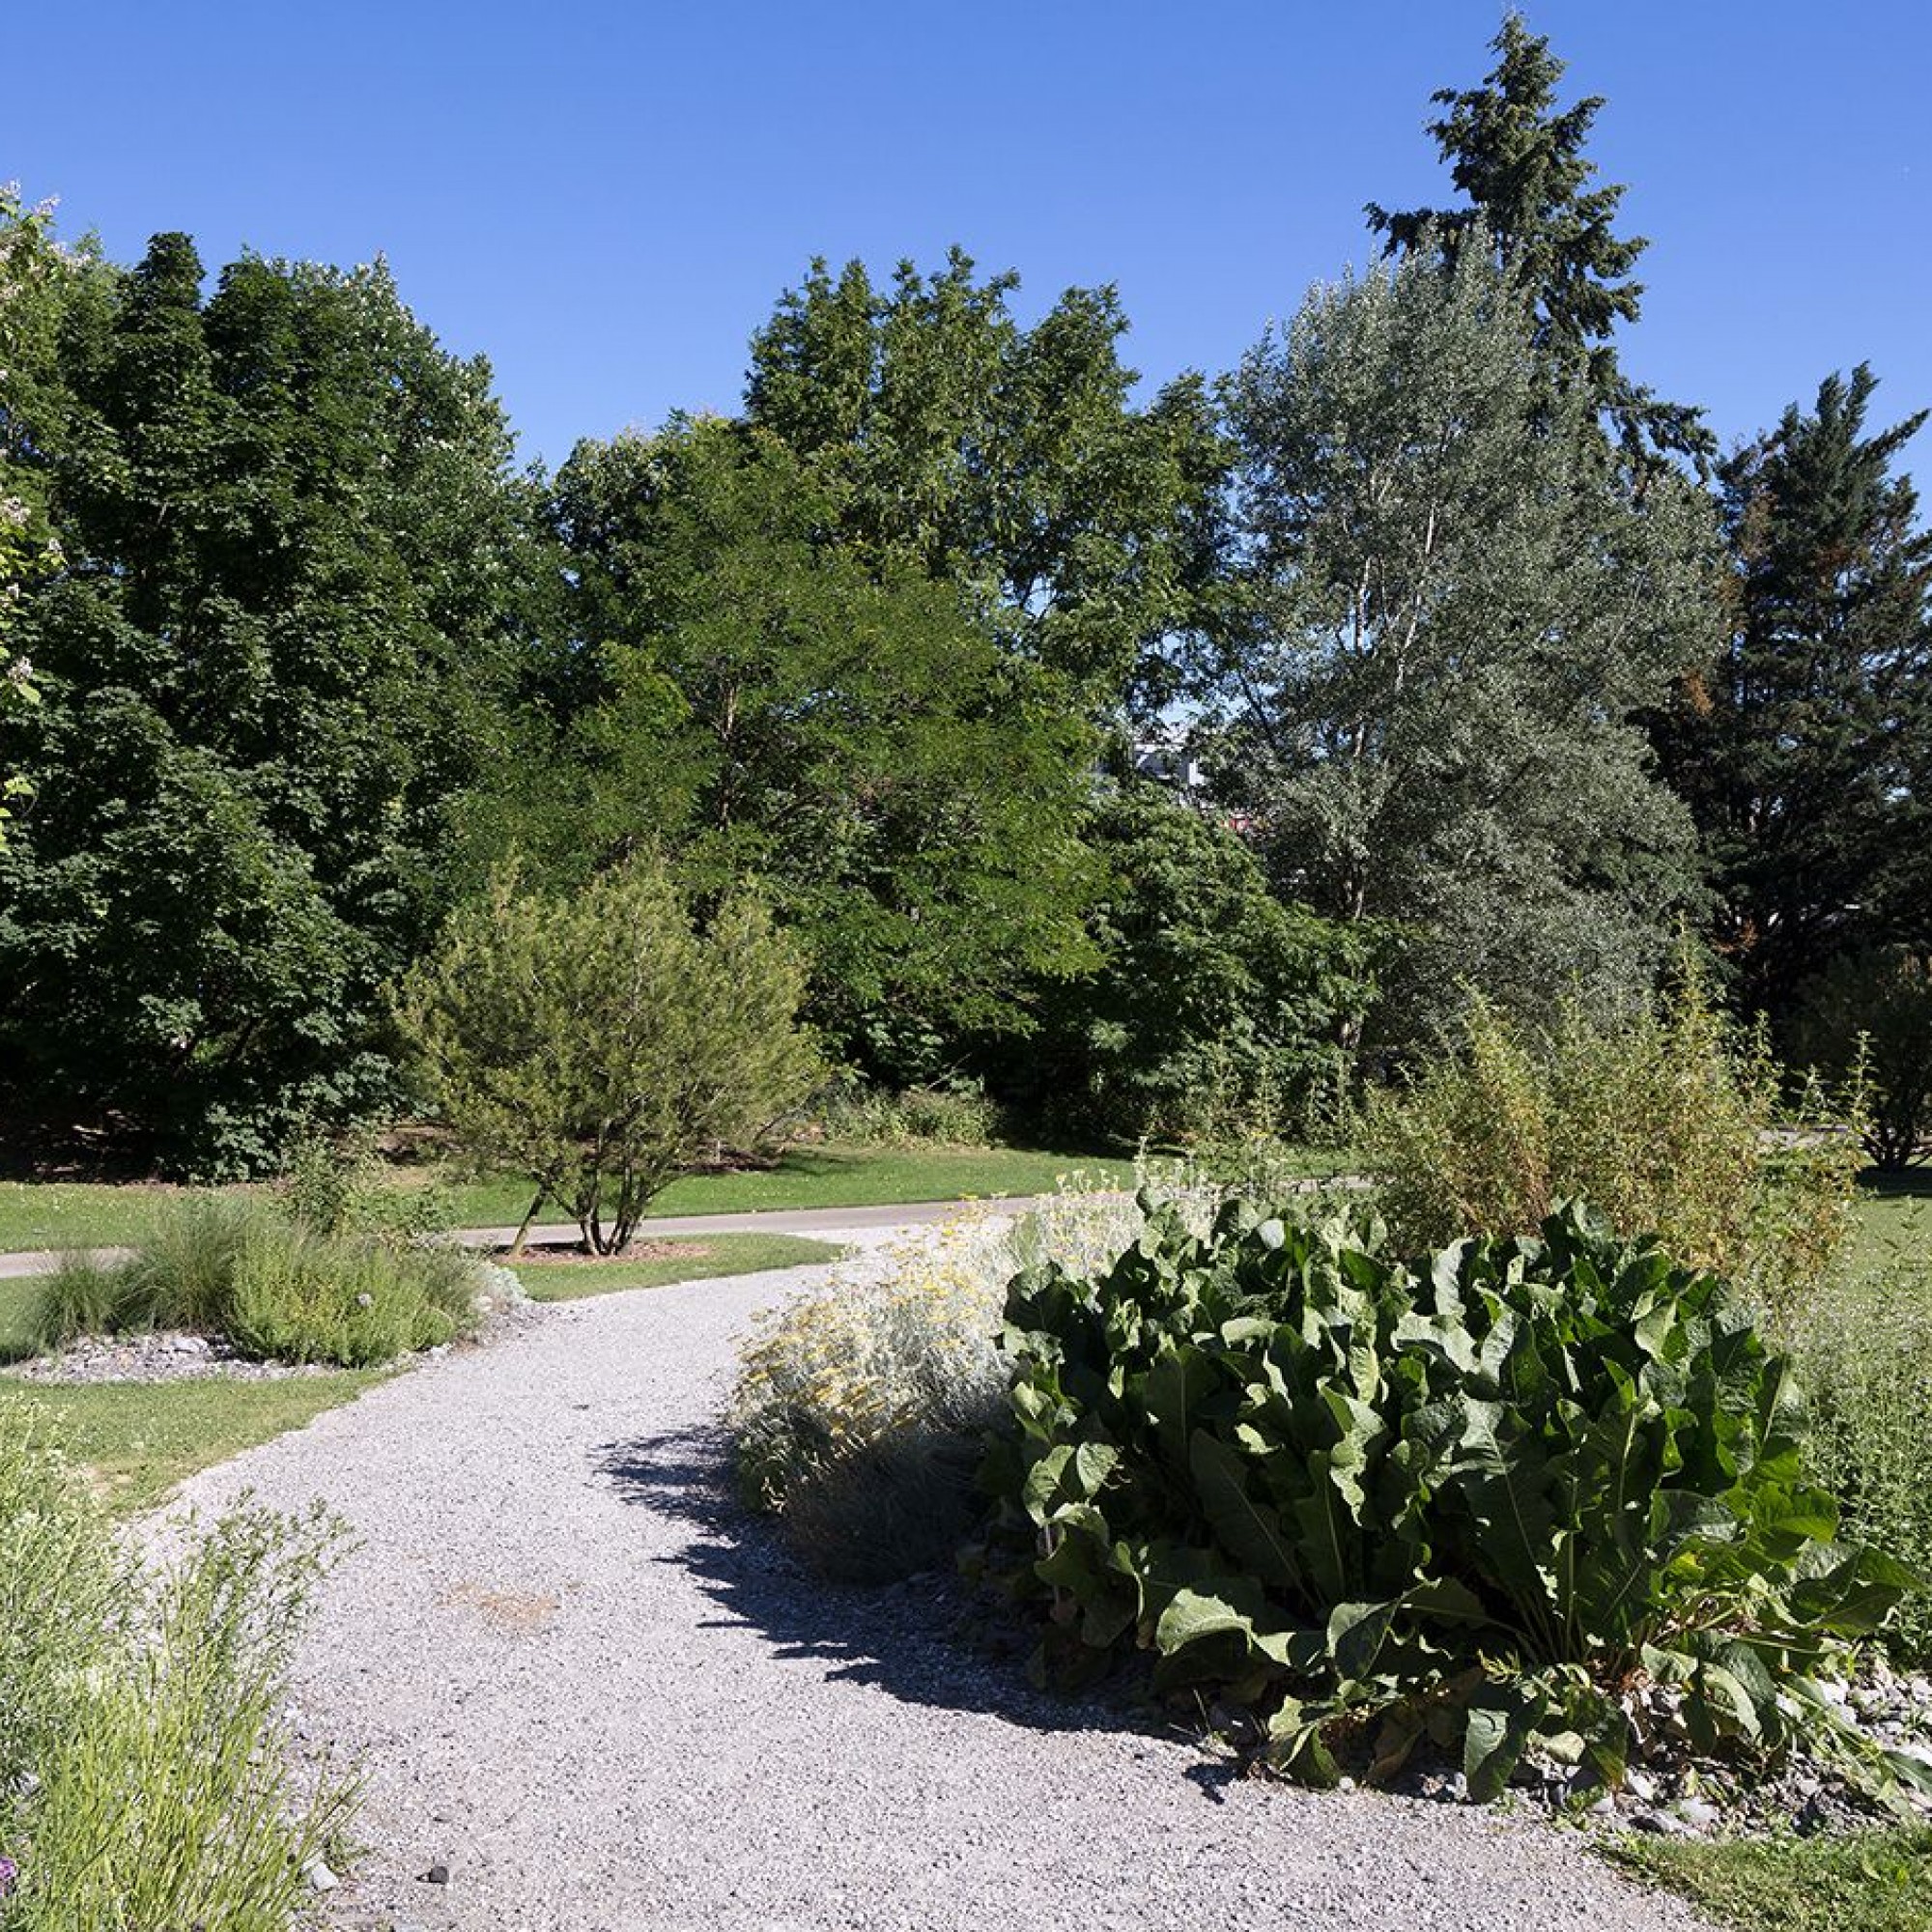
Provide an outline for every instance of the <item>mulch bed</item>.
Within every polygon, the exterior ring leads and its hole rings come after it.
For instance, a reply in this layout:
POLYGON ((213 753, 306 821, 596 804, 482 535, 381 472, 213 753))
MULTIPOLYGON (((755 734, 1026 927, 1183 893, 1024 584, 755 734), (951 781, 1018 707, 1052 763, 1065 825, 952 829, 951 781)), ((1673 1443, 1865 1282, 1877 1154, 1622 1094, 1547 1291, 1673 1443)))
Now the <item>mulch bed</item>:
MULTIPOLYGON (((532 1242, 526 1245, 520 1258, 523 1262, 549 1265, 562 1264, 596 1265, 643 1263, 676 1259, 708 1258, 714 1251, 709 1245, 686 1240, 636 1240, 620 1253, 605 1256, 587 1254, 579 1243, 559 1242, 532 1242)), ((500 1252, 497 1259, 506 1258, 500 1252)))

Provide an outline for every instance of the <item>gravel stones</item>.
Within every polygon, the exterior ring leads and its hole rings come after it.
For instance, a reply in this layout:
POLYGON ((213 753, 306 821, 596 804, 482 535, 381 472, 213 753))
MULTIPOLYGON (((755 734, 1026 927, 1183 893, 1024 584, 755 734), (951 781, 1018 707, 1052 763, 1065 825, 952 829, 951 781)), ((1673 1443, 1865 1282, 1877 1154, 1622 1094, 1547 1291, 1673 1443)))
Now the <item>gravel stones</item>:
POLYGON ((104 1338, 81 1338, 59 1352, 10 1365, 5 1374, 26 1380, 53 1384, 128 1383, 155 1384, 191 1379, 269 1380, 331 1374, 327 1365, 299 1365, 250 1360, 239 1355, 225 1340, 180 1332, 159 1332, 104 1338))
POLYGON ((1168 1932, 1177 1925, 1292 1924, 1312 1932, 1527 1932, 1584 1922, 1595 1932, 1690 1932, 1690 1908, 1637 1889, 1539 1818, 1370 1793, 1317 1794, 1243 1777, 1151 1719, 1034 1692, 1020 1661, 964 1645, 953 1634, 960 1586, 931 1577, 888 1597, 818 1583, 733 1498, 720 1414, 737 1341, 757 1310, 826 1275, 815 1267, 567 1303, 489 1349, 455 1350, 185 1486, 185 1504, 214 1509, 245 1490, 282 1509, 325 1498, 359 1540, 325 1587, 296 1685, 313 1749, 366 1778, 355 1836, 370 1848, 327 1904, 339 1928, 431 1923, 464 1932, 975 1932, 1009 1921, 1037 1932, 1168 1932), (544 1617, 508 1617, 502 1605, 540 1600, 544 1617), (423 1882, 436 1862, 459 1875, 445 1888, 423 1882))

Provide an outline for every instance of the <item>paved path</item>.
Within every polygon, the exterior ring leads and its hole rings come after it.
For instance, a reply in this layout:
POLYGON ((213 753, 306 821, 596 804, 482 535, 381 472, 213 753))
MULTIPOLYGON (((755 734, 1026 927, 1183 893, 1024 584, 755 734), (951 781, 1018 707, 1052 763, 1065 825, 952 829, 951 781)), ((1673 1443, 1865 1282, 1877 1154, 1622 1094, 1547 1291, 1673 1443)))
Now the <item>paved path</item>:
MULTIPOLYGON (((982 1206, 1004 1213, 1024 1212, 1044 1197, 993 1197, 972 1202, 952 1201, 806 1209, 773 1209, 705 1215, 645 1219, 637 1232, 639 1240, 742 1234, 781 1234, 838 1237, 945 1220, 982 1206)), ((37 1250, 0 1254, 0 1278, 18 1278, 51 1271, 61 1259, 59 1250, 37 1250)), ((503 1247, 515 1236, 515 1227, 463 1230, 453 1237, 469 1247, 503 1247)), ((526 1237, 531 1243, 577 1243, 581 1233, 573 1223, 533 1227, 526 1237)), ((109 1246, 96 1251, 107 1255, 122 1255, 127 1249, 109 1246)))
POLYGON ((1036 1698, 1014 1668, 978 1657, 934 1631, 918 1590, 866 1594, 817 1584, 731 1502, 717 1417, 736 1338, 756 1310, 823 1271, 806 1268, 565 1304, 507 1341, 422 1367, 189 1484, 188 1500, 214 1506, 247 1489, 284 1508, 326 1497, 361 1540, 327 1587, 297 1687, 306 1736, 366 1765, 365 1860, 329 1904, 336 1927, 421 1932, 1628 1932, 1696 1925, 1689 1910, 1628 1887, 1557 1828, 1455 1807, 1229 1781, 1184 1744, 1036 1698))

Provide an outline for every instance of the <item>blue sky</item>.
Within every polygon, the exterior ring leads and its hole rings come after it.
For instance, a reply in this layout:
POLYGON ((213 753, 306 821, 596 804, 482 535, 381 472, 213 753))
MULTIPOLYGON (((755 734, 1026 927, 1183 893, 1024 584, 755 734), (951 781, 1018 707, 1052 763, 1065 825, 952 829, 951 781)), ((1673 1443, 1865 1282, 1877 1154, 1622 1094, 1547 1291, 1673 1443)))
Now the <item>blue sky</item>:
MULTIPOLYGON (((987 267, 1018 269, 1030 311, 1070 283, 1118 282, 1134 327, 1128 354, 1150 379, 1226 366, 1309 285, 1368 252, 1361 204, 1408 205, 1448 192, 1423 128, 1432 90, 1479 78, 1500 10, 1472 0, 1198 0, 1190 6, 1091 0, 660 4, 248 4, 68 1, 9 19, 0 176, 60 200, 65 230, 96 229, 116 257, 136 256, 151 230, 188 229, 213 267, 242 249, 345 262, 386 253, 406 298, 453 350, 488 353, 527 455, 558 461, 577 438, 737 401, 749 334, 813 254, 931 264, 956 240, 987 267)), ((1932 10, 1901 0, 1543 0, 1526 11, 1571 65, 1571 90, 1607 95, 1592 152, 1606 176, 1630 183, 1626 227, 1651 236, 1644 319, 1624 347, 1627 366, 1668 396, 1703 403, 1726 440, 1764 425, 1833 368, 1871 360, 1886 422, 1932 400, 1932 159, 1923 95, 1932 68, 1932 10)), ((1911 456, 1932 490, 1932 431, 1911 456)))

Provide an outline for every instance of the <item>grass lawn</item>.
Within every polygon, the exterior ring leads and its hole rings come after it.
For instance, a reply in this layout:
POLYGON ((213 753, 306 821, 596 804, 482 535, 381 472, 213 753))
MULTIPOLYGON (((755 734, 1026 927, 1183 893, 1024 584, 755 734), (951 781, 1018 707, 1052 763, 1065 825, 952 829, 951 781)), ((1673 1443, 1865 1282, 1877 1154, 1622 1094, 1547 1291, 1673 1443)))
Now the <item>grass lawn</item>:
POLYGON ((85 1183, 0 1181, 0 1253, 52 1248, 128 1245, 141 1239, 172 1200, 190 1190, 156 1185, 108 1185, 85 1183))
POLYGON ((1609 1854, 1618 1863, 1690 1898, 1716 1922, 1745 1932, 1923 1932, 1932 1922, 1932 1828, 1829 1837, 1701 1842, 1636 1838, 1618 1844, 1609 1854))
POLYGON ((33 1351, 30 1319, 38 1284, 31 1278, 0 1277, 0 1363, 20 1359, 33 1351))
MULTIPOLYGON (((691 1176, 672 1183, 650 1205, 650 1217, 881 1205, 1052 1192, 1060 1177, 1079 1174, 1110 1186, 1132 1181, 1131 1160, 1005 1148, 874 1148, 827 1145, 791 1151, 769 1170, 691 1176)), ((530 1203, 529 1184, 514 1178, 494 1178, 456 1187, 458 1222, 466 1226, 516 1226, 530 1203)), ((556 1209, 548 1207, 539 1219, 556 1220, 556 1209)))
POLYGON ((1860 1228, 1853 1263, 1860 1271, 1904 1264, 1932 1271, 1932 1174, 1915 1173, 1862 1188, 1858 1205, 1860 1228))
POLYGON ((671 1244, 680 1252, 639 1261, 525 1263, 516 1269, 530 1296, 541 1302, 571 1300, 623 1291, 658 1288, 690 1281, 835 1261, 846 1251, 833 1244, 790 1236, 728 1235, 671 1244))
MULTIPOLYGON (((1007 1148, 867 1148, 830 1145, 793 1151, 768 1171, 695 1176, 671 1184, 651 1207, 652 1215, 665 1216, 771 1209, 850 1207, 1051 1192, 1061 1177, 1079 1173, 1108 1186, 1132 1180, 1131 1160, 1007 1148)), ((179 1190, 160 1186, 0 1181, 0 1252, 131 1244, 142 1237, 179 1190)), ((529 1186, 514 1177, 461 1182, 452 1188, 458 1224, 466 1227, 515 1226, 529 1205, 529 1186)), ((1311 1172, 1330 1171, 1320 1156, 1311 1156, 1311 1172)))
POLYGON ((28 1410, 72 1462, 85 1467, 114 1510, 130 1513, 158 1502, 175 1485, 193 1473, 306 1423, 325 1410, 352 1398, 385 1378, 386 1370, 359 1370, 269 1381, 197 1380, 153 1385, 126 1384, 49 1385, 29 1383, 0 1375, 0 1402, 28 1410))

